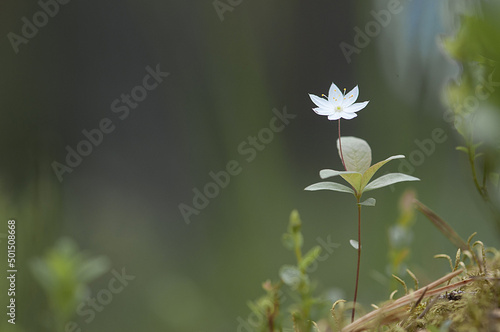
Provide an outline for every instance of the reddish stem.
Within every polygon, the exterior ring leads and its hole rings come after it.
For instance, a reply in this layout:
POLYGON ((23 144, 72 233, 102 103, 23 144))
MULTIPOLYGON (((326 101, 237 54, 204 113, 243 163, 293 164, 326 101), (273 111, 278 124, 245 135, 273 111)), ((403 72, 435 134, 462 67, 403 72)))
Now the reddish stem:
POLYGON ((338 126, 339 142, 339 149, 342 162, 344 168, 347 172, 347 168, 346 168, 343 156, 341 141, 341 137, 340 122, 340 117, 338 120, 338 126))
POLYGON ((358 287, 359 275, 360 268, 361 248, 361 229, 360 231, 361 223, 361 206, 359 203, 359 198, 357 199, 358 203, 358 254, 357 268, 356 277, 355 288, 354 297, 354 301, 352 314, 351 321, 352 323, 354 320, 355 314, 355 310, 357 298, 358 287))
MULTIPOLYGON (((361 210, 360 199, 361 198, 357 197, 358 215, 358 253, 357 266, 355 286, 354 297, 354 301, 352 314, 351 321, 353 323, 355 315, 355 310, 357 299, 358 288, 359 278, 360 265, 361 251, 361 229, 360 231, 361 223, 361 210)), ((340 155, 344 169, 347 171, 343 155, 341 142, 341 138, 340 119, 338 121, 339 147, 340 155)), ((353 188, 355 191, 357 196, 357 191, 353 188)))

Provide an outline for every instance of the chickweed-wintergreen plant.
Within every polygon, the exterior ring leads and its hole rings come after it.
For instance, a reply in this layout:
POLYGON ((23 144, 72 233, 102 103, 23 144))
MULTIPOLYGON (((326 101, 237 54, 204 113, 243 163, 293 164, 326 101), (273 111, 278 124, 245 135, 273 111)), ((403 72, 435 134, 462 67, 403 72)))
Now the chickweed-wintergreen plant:
MULTIPOLYGON (((338 125, 339 145, 343 144, 340 139, 341 135, 340 126, 340 119, 343 118, 348 120, 357 117, 356 111, 357 112, 366 107, 369 101, 367 101, 360 103, 355 103, 359 94, 359 90, 358 86, 354 87, 347 95, 345 93, 346 89, 344 89, 344 94, 342 94, 337 86, 333 82, 329 90, 328 96, 322 95, 327 98, 325 99, 309 93, 311 100, 319 107, 313 108, 314 112, 320 115, 327 116, 329 120, 338 120, 338 125)), ((342 153, 342 149, 340 145, 340 156, 345 170, 347 170, 342 153)))
POLYGON ((400 173, 389 173, 371 181, 375 173, 388 162, 395 159, 404 158, 403 154, 392 156, 371 166, 372 157, 370 145, 364 140, 356 137, 341 137, 340 128, 340 119, 343 118, 348 120, 357 117, 356 113, 367 106, 368 102, 355 103, 359 94, 358 85, 348 93, 344 95, 333 82, 328 95, 323 98, 309 93, 310 99, 319 107, 313 108, 314 112, 320 115, 327 116, 329 120, 338 120, 338 134, 337 147, 344 169, 343 171, 324 169, 320 171, 320 177, 324 179, 336 176, 342 177, 350 186, 334 182, 319 182, 306 187, 307 191, 329 190, 353 194, 356 199, 358 214, 358 242, 351 240, 351 243, 358 253, 354 298, 354 303, 351 320, 354 321, 357 297, 361 254, 361 206, 374 206, 376 202, 374 198, 369 198, 361 202, 362 193, 391 185, 399 182, 410 181, 419 181, 419 178, 400 173))

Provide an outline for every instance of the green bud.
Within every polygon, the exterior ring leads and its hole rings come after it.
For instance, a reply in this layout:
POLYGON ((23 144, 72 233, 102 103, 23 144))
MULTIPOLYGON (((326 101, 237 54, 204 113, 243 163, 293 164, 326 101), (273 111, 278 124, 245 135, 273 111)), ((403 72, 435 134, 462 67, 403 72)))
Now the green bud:
POLYGON ((288 229, 290 233, 296 233, 300 232, 301 226, 301 221, 300 216, 297 210, 293 210, 291 213, 290 218, 289 225, 288 229))

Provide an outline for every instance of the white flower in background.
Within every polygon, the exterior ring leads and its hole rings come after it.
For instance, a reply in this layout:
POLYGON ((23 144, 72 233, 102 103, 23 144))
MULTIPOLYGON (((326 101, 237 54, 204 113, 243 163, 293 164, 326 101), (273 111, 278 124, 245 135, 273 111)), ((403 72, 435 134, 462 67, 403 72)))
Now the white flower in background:
POLYGON ((327 116, 329 120, 337 120, 341 118, 347 119, 351 119, 357 116, 356 112, 366 107, 369 101, 359 103, 355 103, 359 94, 358 85, 348 93, 344 95, 334 83, 332 83, 328 95, 326 99, 309 93, 309 95, 312 101, 319 107, 313 108, 314 112, 320 115, 327 116))

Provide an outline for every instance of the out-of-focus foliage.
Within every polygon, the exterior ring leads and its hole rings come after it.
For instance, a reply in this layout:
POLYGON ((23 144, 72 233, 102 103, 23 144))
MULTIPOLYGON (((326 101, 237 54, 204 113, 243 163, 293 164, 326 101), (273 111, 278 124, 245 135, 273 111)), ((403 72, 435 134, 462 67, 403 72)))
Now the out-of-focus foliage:
POLYGON ((310 331, 313 325, 313 319, 319 319, 320 313, 324 314, 328 305, 324 300, 313 296, 314 286, 307 274, 314 270, 321 253, 321 246, 315 246, 306 253, 302 254, 302 248, 304 241, 301 230, 302 222, 298 212, 295 210, 291 213, 287 232, 282 237, 283 245, 294 253, 297 261, 297 265, 283 265, 279 271, 280 281, 275 283, 267 281, 262 284, 266 294, 255 301, 247 303, 257 319, 257 323, 249 319, 245 322, 239 322, 246 328, 252 328, 256 331, 280 331, 292 322, 295 329, 301 331, 310 331), (290 302, 289 297, 292 301, 288 309, 282 309, 283 304, 290 302))
POLYGON ((34 259, 31 264, 31 268, 34 277, 45 292, 50 310, 50 315, 54 321, 45 323, 54 327, 54 331, 64 331, 64 326, 71 318, 75 314, 77 306, 88 296, 89 292, 88 283, 95 279, 104 273, 109 269, 109 261, 105 256, 91 257, 87 254, 80 251, 74 241, 68 238, 62 238, 41 258, 34 259))
POLYGON ((498 194, 498 181, 500 169, 500 116, 500 72, 498 68, 500 61, 500 22, 498 18, 500 11, 500 2, 484 1, 481 7, 462 16, 460 26, 455 35, 443 40, 443 47, 450 57, 458 62, 461 67, 461 72, 454 82, 450 83, 446 91, 445 98, 451 112, 449 116, 459 134, 463 137, 464 145, 457 148, 467 154, 470 165, 475 186, 482 197, 492 209, 497 223, 500 228, 500 202, 498 194))
POLYGON ((415 221, 415 210, 414 206, 415 192, 411 190, 406 190, 400 198, 399 207, 400 213, 396 223, 390 227, 388 231, 389 245, 389 250, 388 254, 389 258, 389 264, 387 268, 388 275, 389 274, 401 275, 407 268, 410 252, 410 247, 413 240, 413 234, 412 227, 415 221))

